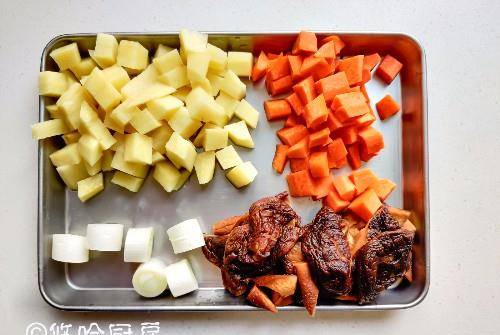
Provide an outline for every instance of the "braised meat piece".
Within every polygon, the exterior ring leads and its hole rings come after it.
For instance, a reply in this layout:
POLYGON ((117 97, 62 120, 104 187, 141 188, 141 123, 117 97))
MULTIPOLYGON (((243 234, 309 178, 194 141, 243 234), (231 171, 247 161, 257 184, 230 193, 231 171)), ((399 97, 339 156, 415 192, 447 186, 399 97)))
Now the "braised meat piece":
POLYGON ((396 219, 390 215, 386 207, 384 206, 377 211, 367 225, 367 242, 355 253, 355 269, 354 273, 358 297, 360 303, 368 302, 372 300, 381 292, 396 282, 396 280, 402 277, 411 265, 411 252, 413 243, 414 233, 406 229, 402 229, 396 219))
POLYGON ((229 235, 205 235, 204 238, 205 242, 205 246, 202 247, 202 251, 206 259, 218 267, 222 266, 224 254, 225 246, 227 240, 229 235))
POLYGON ((346 238, 342 231, 342 217, 336 214, 328 207, 323 207, 317 214, 312 223, 308 226, 302 238, 302 252, 313 272, 316 280, 322 291, 329 296, 348 294, 351 290, 352 285, 351 270, 351 258, 349 246, 346 238))

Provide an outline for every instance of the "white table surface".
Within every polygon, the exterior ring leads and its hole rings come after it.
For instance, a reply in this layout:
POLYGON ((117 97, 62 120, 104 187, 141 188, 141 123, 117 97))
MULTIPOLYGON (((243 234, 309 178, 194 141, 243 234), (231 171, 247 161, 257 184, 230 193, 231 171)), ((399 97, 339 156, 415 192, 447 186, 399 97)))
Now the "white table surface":
POLYGON ((500 223, 497 218, 500 198, 500 175, 495 169, 500 162, 500 29, 498 25, 500 1, 410 1, 341 1, 278 1, 175 1, 49 1, 28 0, 23 2, 0 0, 0 146, 2 161, 0 165, 0 210, 1 216, 0 251, 0 326, 2 334, 23 334, 28 324, 38 321, 48 326, 53 323, 70 323, 75 327, 96 322, 105 330, 110 323, 130 323, 139 335, 141 321, 159 321, 164 334, 197 334, 220 331, 238 334, 280 333, 390 334, 399 331, 409 334, 435 333, 452 334, 498 334, 500 330, 500 223), (62 33, 112 31, 160 31, 177 30, 182 27, 199 30, 224 31, 323 29, 351 30, 400 31, 415 35, 425 47, 427 60, 430 160, 431 236, 431 287, 427 298, 417 307, 404 311, 352 313, 320 313, 312 320, 304 313, 195 313, 119 314, 65 313, 48 306, 41 298, 37 287, 36 256, 37 143, 30 138, 29 125, 37 121, 37 76, 41 51, 50 38, 62 33))

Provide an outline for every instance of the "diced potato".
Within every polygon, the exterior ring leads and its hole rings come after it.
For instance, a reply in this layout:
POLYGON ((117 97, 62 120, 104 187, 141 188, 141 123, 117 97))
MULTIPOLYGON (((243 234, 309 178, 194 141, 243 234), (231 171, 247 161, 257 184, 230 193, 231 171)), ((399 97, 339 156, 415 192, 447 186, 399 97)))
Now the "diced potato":
POLYGON ((138 133, 134 133, 125 135, 125 141, 124 160, 127 162, 145 164, 152 165, 152 138, 138 133))
POLYGON ((185 139, 178 133, 174 132, 168 141, 165 146, 167 156, 176 166, 183 167, 189 171, 192 171, 194 163, 196 156, 196 150, 193 144, 189 141, 185 139))
POLYGON ((69 86, 75 83, 79 83, 79 82, 72 72, 69 70, 59 71, 66 76, 67 83, 69 89, 69 86))
POLYGON ((228 69, 225 73, 222 80, 220 81, 219 86, 220 90, 226 93, 236 99, 240 100, 245 97, 246 93, 246 86, 238 77, 235 73, 228 69))
POLYGON ((113 121, 115 121, 121 128, 125 127, 135 115, 139 114, 141 110, 136 106, 131 106, 125 101, 119 105, 111 112, 110 117, 113 121))
POLYGON ((114 169, 111 167, 112 159, 113 161, 114 152, 111 150, 106 150, 103 152, 103 156, 102 156, 100 161, 102 162, 102 171, 110 171, 114 169))
POLYGON ((105 117, 103 121, 104 126, 110 130, 112 130, 119 133, 124 133, 124 126, 119 125, 111 116, 112 110, 111 112, 107 111, 105 117))
POLYGON ((96 195, 104 189, 103 177, 102 173, 98 173, 100 174, 95 175, 82 180, 77 183, 78 192, 78 196, 81 201, 84 202, 96 195))
POLYGON ((97 139, 104 150, 108 149, 117 142, 113 137, 110 132, 105 126, 91 106, 85 101, 81 104, 80 117, 80 129, 83 125, 85 128, 85 132, 91 135, 96 139, 97 139))
POLYGON ((53 165, 57 167, 65 165, 73 165, 77 164, 81 162, 81 158, 79 152, 77 143, 73 143, 66 146, 52 153, 49 157, 53 165))
POLYGON ((77 65, 81 61, 81 57, 76 43, 71 43, 71 44, 58 48, 54 50, 49 54, 52 59, 56 62, 60 70, 66 70, 72 67, 77 65))
POLYGON ((202 147, 203 145, 204 140, 206 131, 208 129, 215 129, 220 128, 220 127, 211 123, 205 123, 202 128, 198 133, 196 137, 193 141, 193 143, 195 146, 196 147, 202 147))
POLYGON ((118 42, 116 38, 112 35, 102 33, 98 33, 97 35, 95 48, 94 51, 94 57, 98 63, 102 67, 109 67, 116 63, 118 50, 118 42))
POLYGON ((215 168, 215 153, 212 151, 207 151, 198 154, 195 161, 194 166, 199 183, 201 185, 209 183, 212 179, 214 174, 215 168))
POLYGON ((212 86, 210 82, 207 78, 201 78, 200 81, 192 83, 191 84, 192 89, 199 87, 206 91, 210 96, 213 96, 213 90, 212 86))
POLYGON ((56 169, 58 173, 62 179, 69 189, 73 190, 77 190, 77 182, 86 178, 89 176, 87 171, 84 165, 83 161, 78 164, 74 165, 68 165, 57 167, 56 169))
POLYGON ((192 119, 189 112, 185 107, 181 107, 176 111, 168 121, 169 126, 176 132, 186 139, 188 139, 203 125, 200 121, 192 119))
POLYGON ((179 182, 181 174, 174 165, 167 161, 163 161, 165 162, 160 162, 156 164, 154 170, 153 177, 167 192, 171 192, 175 190, 177 185, 179 182))
POLYGON ((185 65, 181 65, 169 71, 164 73, 158 78, 159 80, 176 89, 183 87, 189 84, 190 83, 188 77, 187 72, 187 68, 185 65))
POLYGON ((142 70, 146 69, 148 65, 148 50, 141 45, 140 43, 135 41, 121 40, 119 43, 117 53, 117 64, 124 67, 128 70, 132 70, 131 73, 137 73, 142 70))
POLYGON ((207 151, 215 150, 224 148, 227 146, 228 138, 228 130, 224 129, 206 129, 203 144, 204 150, 207 151))
POLYGON ((249 184, 253 182, 258 173, 256 169, 253 164, 249 161, 238 165, 230 170, 226 175, 229 180, 236 188, 240 188, 249 184))
POLYGON ((102 70, 102 72, 108 82, 110 82, 116 89, 116 90, 120 91, 130 80, 129 74, 120 66, 118 65, 113 65, 102 70))
POLYGON ((93 137, 89 135, 82 135, 78 142, 78 149, 81 157, 90 165, 94 165, 102 156, 102 148, 98 140, 93 137))
POLYGON ((174 191, 176 191, 182 188, 189 179, 190 175, 191 177, 191 172, 187 170, 183 170, 180 174, 180 176, 176 185, 174 189, 174 191))
POLYGON ((208 65, 210 61, 210 55, 206 52, 193 52, 188 54, 187 61, 187 76, 193 87, 193 84, 202 82, 206 77, 208 69, 208 65))
POLYGON ((39 72, 38 82, 39 90, 39 94, 44 96, 57 97, 61 96, 66 90, 68 86, 66 75, 62 73, 58 72, 49 71, 39 72))
POLYGON ((82 59, 80 63, 70 69, 72 73, 76 76, 76 78, 80 79, 85 76, 88 76, 97 65, 92 58, 88 57, 83 59, 82 59))
POLYGON ((228 132, 229 137, 234 144, 244 147, 250 148, 254 148, 254 142, 244 121, 240 121, 235 123, 229 124, 224 127, 228 132))
POLYGON ((122 97, 120 93, 116 89, 106 78, 100 69, 95 68, 86 80, 84 86, 99 104, 101 106, 107 111, 111 110, 120 104, 122 97))
POLYGON ((96 110, 85 101, 83 101, 80 108, 80 123, 87 123, 98 118, 99 117, 96 110))
POLYGON ((248 52, 229 51, 227 54, 227 68, 232 71, 239 76, 250 77, 252 72, 253 62, 253 57, 252 53, 248 52))
POLYGON ((152 59, 157 58, 173 50, 174 49, 170 47, 162 44, 159 44, 157 48, 153 57, 154 58, 152 59))
POLYGON ((181 47, 188 53, 197 52, 203 52, 207 49, 207 44, 208 36, 195 31, 191 31, 184 29, 180 33, 180 43, 181 47))
POLYGON ((56 119, 37 123, 31 126, 32 132, 32 137, 37 140, 46 138, 67 133, 70 131, 66 125, 66 123, 61 119, 56 119))
POLYGON ((223 71, 226 69, 227 59, 227 53, 223 50, 209 43, 207 45, 207 51, 210 55, 210 59, 209 68, 215 70, 213 71, 219 72, 223 71))
POLYGON ((149 86, 157 82, 157 79, 159 74, 155 67, 151 63, 145 70, 135 77, 122 87, 121 91, 120 91, 124 98, 127 99, 135 96, 146 90, 149 86))
POLYGON ((147 108, 144 109, 135 114, 130 121, 130 125, 132 125, 140 134, 145 134, 161 126, 161 123, 149 112, 147 108))
POLYGON ((78 128, 80 120, 79 118, 80 110, 82 102, 85 98, 85 88, 78 84, 73 84, 65 91, 57 101, 56 104, 58 108, 70 130, 74 130, 78 128))
POLYGON ((157 128, 148 134, 152 139, 152 147, 161 154, 165 154, 165 145, 174 131, 173 130, 169 125, 163 122, 160 123, 162 123, 161 127, 157 128))
POLYGON ((138 192, 142 185, 144 181, 144 179, 133 176, 120 171, 116 171, 113 176, 111 180, 111 183, 118 185, 132 192, 138 192))
POLYGON ((259 117, 259 112, 244 99, 242 99, 238 104, 235 109, 234 112, 235 116, 244 121, 250 127, 255 129, 257 125, 259 117))
POLYGON ((215 97, 216 96, 219 94, 220 90, 220 86, 219 84, 220 82, 223 78, 217 74, 209 73, 207 74, 207 78, 209 82, 211 87, 211 92, 210 90, 211 95, 215 97))
POLYGON ((73 143, 77 143, 81 135, 78 131, 75 131, 62 135, 62 137, 66 145, 72 144, 73 143))
POLYGON ((50 105, 46 106, 46 109, 49 113, 50 117, 54 119, 59 118, 63 118, 64 116, 59 110, 56 104, 52 104, 54 105, 50 105))
POLYGON ((174 49, 169 52, 157 58, 153 59, 153 64, 156 68, 160 74, 166 73, 173 69, 183 65, 182 59, 181 58, 177 49, 174 49))
POLYGON ((148 88, 139 94, 127 100, 129 105, 138 106, 146 103, 149 101, 163 97, 170 94, 176 90, 170 86, 160 82, 156 82, 148 87, 148 88))
POLYGON ((124 161, 124 149, 120 149, 115 152, 111 165, 111 167, 115 169, 134 176, 141 178, 145 178, 148 172, 149 166, 144 164, 132 163, 124 161))
POLYGON ((84 162, 84 165, 86 169, 88 174, 91 176, 93 176, 102 171, 102 157, 101 159, 97 161, 94 165, 89 165, 88 163, 84 162))
POLYGON ((177 90, 176 92, 172 93, 172 97, 173 96, 179 99, 184 102, 185 102, 188 94, 190 93, 191 89, 188 85, 177 90))
POLYGON ((112 136, 115 138, 116 142, 110 149, 112 151, 124 150, 125 135, 121 133, 116 133, 112 136))
POLYGON ((169 120, 178 109, 185 104, 179 99, 173 96, 166 96, 166 97, 155 99, 147 102, 146 105, 149 111, 154 115, 157 120, 169 120))
POLYGON ((227 120, 224 110, 221 106, 216 103, 212 96, 200 87, 195 87, 188 95, 186 98, 186 106, 189 111, 192 118, 206 122, 210 122, 222 126, 226 124, 227 120))
POLYGON ((235 109, 239 102, 238 100, 227 94, 223 92, 220 92, 219 96, 215 99, 216 103, 217 103, 223 107, 226 115, 229 121, 232 117, 233 117, 235 109))
POLYGON ((153 150, 152 159, 152 165, 154 165, 161 161, 165 161, 167 159, 164 156, 157 151, 155 150, 153 150))
POLYGON ((219 163, 224 170, 234 167, 243 163, 242 159, 240 157, 237 152, 232 145, 226 147, 221 150, 218 150, 215 155, 219 163))

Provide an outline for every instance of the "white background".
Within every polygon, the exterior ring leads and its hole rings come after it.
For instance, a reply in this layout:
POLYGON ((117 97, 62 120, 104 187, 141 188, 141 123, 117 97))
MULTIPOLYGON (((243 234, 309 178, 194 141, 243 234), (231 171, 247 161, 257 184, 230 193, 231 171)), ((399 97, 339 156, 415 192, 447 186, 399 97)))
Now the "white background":
POLYGON ((500 259, 499 226, 500 175, 496 169, 500 162, 500 30, 499 26, 500 2, 496 1, 316 1, 126 1, 0 1, 0 191, 0 333, 22 334, 29 323, 39 321, 47 325, 63 321, 75 326, 96 321, 104 328, 110 323, 123 322, 138 326, 143 321, 161 321, 162 333, 175 334, 225 332, 236 334, 283 333, 387 334, 401 332, 408 334, 436 333, 451 334, 498 334, 500 330, 500 259), (260 31, 314 29, 400 31, 414 35, 423 43, 427 56, 430 162, 431 234, 431 285, 429 294, 422 304, 410 310, 377 313, 319 313, 313 320, 304 313, 283 313, 276 315, 261 312, 249 313, 100 314, 60 312, 47 305, 40 297, 37 286, 36 261, 36 205, 37 191, 36 142, 31 139, 29 125, 37 121, 37 73, 42 49, 51 38, 62 33, 113 31, 174 31, 183 27, 212 31, 260 31))

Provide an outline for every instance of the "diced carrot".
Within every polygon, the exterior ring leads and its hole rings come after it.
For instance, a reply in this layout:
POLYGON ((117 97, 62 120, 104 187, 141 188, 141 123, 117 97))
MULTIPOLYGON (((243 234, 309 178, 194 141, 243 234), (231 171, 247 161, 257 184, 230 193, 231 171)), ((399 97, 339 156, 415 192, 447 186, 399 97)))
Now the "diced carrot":
POLYGON ((358 138, 358 129, 354 126, 348 126, 339 130, 338 133, 343 142, 348 145, 352 144, 356 142, 358 138))
POLYGON ((290 168, 292 172, 295 172, 309 169, 308 158, 292 158, 294 159, 289 159, 290 163, 290 168))
POLYGON ((339 37, 335 35, 330 35, 332 36, 328 36, 322 39, 319 44, 322 45, 331 41, 333 41, 335 44, 335 48, 337 56, 345 46, 345 44, 339 37))
POLYGON ((345 157, 336 161, 330 161, 329 159, 329 168, 334 169, 339 169, 347 165, 347 158, 345 157))
POLYGON ((273 61, 268 70, 268 78, 272 81, 274 81, 286 76, 290 74, 290 69, 287 56, 280 56, 273 61))
POLYGON ((277 132, 277 135, 283 143, 289 146, 291 146, 295 144, 308 135, 308 131, 304 125, 299 125, 289 128, 283 128, 277 132))
POLYGON ((311 101, 316 97, 316 94, 314 86, 314 80, 312 76, 311 76, 304 79, 298 83, 293 86, 293 88, 294 92, 298 95, 303 104, 305 105, 311 101))
POLYGON ((305 58, 302 64, 301 71, 301 76, 304 77, 311 75, 313 76, 314 80, 318 80, 325 77, 329 75, 333 72, 330 63, 327 62, 325 58, 319 58, 312 56, 310 56, 305 58))
POLYGON ((357 85, 362 82, 362 77, 363 61, 364 55, 358 55, 352 57, 341 59, 338 66, 339 71, 345 71, 350 86, 357 85))
POLYGON ((327 125, 331 132, 340 129, 345 126, 340 121, 336 116, 335 116, 333 112, 330 111, 328 115, 327 121, 327 125))
POLYGON ((301 68, 303 60, 303 57, 299 55, 288 55, 288 59, 290 70, 292 76, 292 80, 295 82, 301 78, 301 68))
POLYGON ((380 179, 373 185, 371 185, 371 187, 375 192, 381 201, 385 201, 392 192, 396 187, 395 183, 388 179, 380 179))
POLYGON ((249 293, 248 292, 247 298, 252 304, 256 306, 267 310, 273 313, 277 313, 278 311, 275 305, 274 304, 265 293, 256 286, 253 286, 249 293))
POLYGON ((348 92, 361 92, 360 86, 353 86, 355 87, 350 87, 348 92))
POLYGON ((364 67, 363 66, 362 73, 362 83, 364 84, 371 80, 371 73, 369 69, 364 67))
POLYGON ((358 136, 365 152, 369 155, 378 153, 384 146, 384 142, 382 134, 374 128, 370 126, 359 130, 358 136))
POLYGON ((368 222, 376 211, 382 206, 382 204, 377 195, 373 189, 367 189, 366 191, 355 198, 347 208, 354 213, 366 222, 368 222))
POLYGON ((263 51, 261 51, 254 66, 253 66, 251 78, 254 83, 266 75, 267 67, 268 67, 269 61, 266 55, 263 51))
POLYGON ((370 113, 370 109, 366 103, 361 103, 363 104, 355 105, 347 105, 339 108, 335 110, 335 116, 343 123, 351 121, 354 118, 370 113))
POLYGON ((287 127, 292 127, 298 125, 303 124, 303 119, 298 116, 294 114, 290 114, 286 120, 284 126, 287 127))
POLYGON ((332 188, 324 200, 323 204, 333 209, 333 211, 337 213, 340 212, 349 206, 350 202, 345 200, 341 198, 335 188, 332 188))
POLYGON ((381 120, 384 120, 392 116, 397 113, 400 109, 400 107, 397 102, 393 99, 391 95, 386 95, 386 96, 376 103, 376 108, 379 116, 381 120))
POLYGON ((368 188, 374 185, 378 182, 378 179, 376 175, 368 168, 363 168, 365 169, 360 169, 356 170, 351 173, 350 177, 354 184, 356 188, 358 194, 360 194, 366 190, 368 188))
POLYGON ((366 102, 370 102, 370 98, 369 98, 367 90, 366 91, 366 87, 363 83, 363 85, 360 85, 360 90, 364 96, 366 101, 366 102))
POLYGON ((322 146, 326 144, 330 138, 329 136, 330 134, 330 130, 326 127, 322 129, 311 134, 309 138, 309 147, 311 148, 319 146, 322 146))
POLYGON ((333 179, 331 175, 321 178, 314 178, 312 179, 314 187, 314 190, 313 199, 316 200, 326 197, 333 188, 333 184, 332 181, 333 179))
POLYGON ((267 88, 271 95, 271 96, 275 96, 284 93, 288 92, 292 89, 293 83, 291 75, 287 75, 287 76, 281 78, 274 81, 269 82, 266 82, 267 88))
POLYGON ((322 57, 328 59, 333 59, 336 57, 335 42, 333 41, 329 41, 318 48, 317 52, 314 55, 314 57, 322 57))
POLYGON ((289 146, 281 144, 277 144, 275 154, 272 165, 273 169, 280 174, 282 173, 286 164, 287 160, 287 153, 289 146))
POLYGON ((378 53, 372 53, 374 54, 366 55, 365 56, 363 61, 363 65, 365 69, 366 68, 370 71, 380 62, 381 58, 378 53))
POLYGON ((353 170, 357 169, 361 166, 361 162, 359 148, 359 146, 356 142, 356 144, 348 146, 347 149, 348 153, 347 158, 349 164, 353 170))
POLYGON ((288 102, 292 108, 296 115, 302 115, 304 111, 304 107, 299 97, 296 93, 293 93, 284 99, 288 101, 288 102))
POLYGON ((309 140, 308 136, 306 136, 298 142, 291 146, 289 148, 287 152, 287 157, 290 158, 304 158, 308 156, 309 148, 309 140))
POLYGON ((341 175, 333 178, 333 184, 335 188, 339 195, 343 200, 350 201, 353 199, 356 194, 356 190, 355 186, 350 179, 348 175, 341 175))
POLYGON ((301 31, 298 36, 293 46, 292 51, 292 55, 301 54, 308 54, 313 53, 317 51, 317 39, 315 33, 311 32, 301 31))
POLYGON ((347 150, 341 138, 337 138, 332 141, 332 143, 328 145, 327 150, 328 155, 329 159, 333 162, 336 162, 346 157, 347 155, 347 150))
POLYGON ((325 142, 322 146, 322 147, 326 147, 324 148, 329 147, 327 146, 333 142, 333 139, 330 137, 328 137, 325 142))
POLYGON ((329 174, 328 162, 327 153, 323 151, 318 151, 320 152, 312 152, 309 158, 309 168, 312 176, 316 178, 320 178, 327 177, 329 174))
POLYGON ((291 196, 297 197, 301 197, 310 196, 314 194, 314 186, 310 175, 309 170, 300 170, 302 171, 292 172, 286 177, 291 196))
POLYGON ((335 110, 341 107, 356 105, 361 105, 366 104, 366 101, 364 95, 360 92, 358 92, 354 91, 356 92, 345 93, 336 95, 333 100, 332 103, 331 108, 335 110))
POLYGON ((390 84, 398 74, 402 68, 403 64, 396 59, 390 55, 386 55, 376 70, 376 74, 384 81, 388 84, 390 84))
POLYGON ((315 88, 318 94, 323 94, 325 98, 325 101, 330 102, 333 100, 336 95, 348 92, 349 88, 349 84, 346 77, 345 72, 339 72, 332 75, 326 77, 320 80, 315 83, 315 88))
POLYGON ((277 59, 278 57, 282 56, 283 53, 281 52, 280 54, 270 53, 267 54, 268 59, 271 60, 277 59))
POLYGON ((275 100, 268 100, 264 102, 264 107, 267 119, 269 121, 277 120, 282 119, 286 119, 291 113, 291 108, 289 104, 286 100, 282 99, 275 100))
POLYGON ((372 124, 375 120, 375 116, 370 112, 355 118, 351 121, 352 125, 353 125, 359 128, 368 126, 372 124))
POLYGON ((233 216, 217 222, 212 226, 213 233, 216 235, 225 235, 229 234, 238 223, 246 216, 248 216, 248 214, 243 215, 233 216))
POLYGON ((319 94, 315 99, 308 103, 305 107, 304 117, 306 122, 307 127, 314 127, 319 125, 327 120, 329 112, 329 110, 327 106, 323 94, 319 94))

